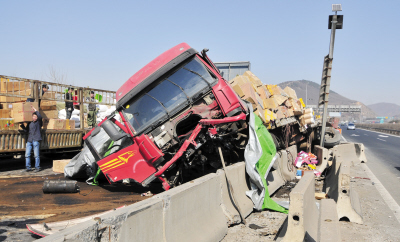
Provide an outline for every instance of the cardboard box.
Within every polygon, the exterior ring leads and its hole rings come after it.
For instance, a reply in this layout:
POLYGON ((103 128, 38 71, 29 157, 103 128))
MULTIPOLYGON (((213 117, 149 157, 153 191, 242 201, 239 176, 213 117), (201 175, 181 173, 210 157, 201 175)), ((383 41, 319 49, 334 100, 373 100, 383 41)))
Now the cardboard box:
POLYGON ((270 98, 263 100, 264 107, 265 109, 269 109, 273 110, 277 108, 279 105, 275 99, 271 97, 272 98, 270 98))
POLYGON ((21 101, 21 98, 17 97, 1 96, 0 97, 0 102, 7 103, 13 103, 21 101))
POLYGON ((312 113, 312 108, 306 108, 308 109, 304 109, 303 114, 312 114, 313 112, 312 113))
POLYGON ((289 117, 289 115, 288 110, 286 106, 279 106, 277 109, 281 111, 285 118, 289 117))
POLYGON ((17 112, 19 113, 13 112, 14 123, 27 122, 29 122, 33 121, 32 118, 32 113, 34 112, 17 112))
POLYGON ((56 105, 50 106, 45 106, 41 104, 40 107, 41 110, 57 110, 57 106, 56 105))
POLYGON ((2 81, 0 87, 1 92, 4 93, 11 93, 23 90, 30 89, 31 89, 31 83, 29 82, 20 81, 10 82, 2 81))
POLYGON ((257 92, 262 100, 266 99, 270 97, 270 95, 268 91, 264 86, 261 86, 257 88, 257 92))
POLYGON ((286 117, 282 111, 280 110, 282 109, 276 109, 275 112, 275 114, 278 120, 286 118, 286 117))
MULTIPOLYGON (((23 90, 16 92, 15 93, 15 94, 25 96, 31 96, 32 92, 31 89, 25 89, 27 90, 23 90)), ((27 101, 28 98, 22 97, 24 98, 20 98, 20 101, 27 101)))
POLYGON ((11 111, 12 107, 12 103, 2 103, 4 104, 0 104, 0 109, 5 109, 3 110, 10 109, 11 111))
POLYGON ((53 172, 60 173, 64 173, 64 169, 66 165, 70 162, 70 159, 65 159, 63 160, 53 160, 53 172))
POLYGON ((75 129, 75 120, 66 120, 66 129, 68 130, 75 129))
POLYGON ((292 99, 291 100, 293 111, 295 116, 299 116, 303 114, 303 113, 302 109, 301 104, 298 100, 292 99))
POLYGON ((293 105, 290 99, 289 99, 285 101, 284 104, 285 106, 289 108, 293 107, 293 105))
POLYGON ((263 101, 260 96, 256 93, 255 94, 255 95, 257 103, 255 103, 263 108, 261 109, 265 109, 263 101))
POLYGON ((309 114, 305 114, 301 116, 300 115, 300 120, 306 119, 310 119, 314 117, 313 116, 310 112, 309 114))
POLYGON ((235 78, 230 81, 230 83, 232 86, 237 85, 241 86, 242 85, 247 83, 251 83, 249 79, 247 78, 249 77, 241 76, 236 76, 235 78))
POLYGON ((1 109, 0 112, 0 118, 11 118, 11 110, 9 109, 1 109))
POLYGON ((288 98, 278 94, 279 95, 273 95, 271 98, 275 99, 278 104, 278 105, 282 105, 288 98))
POLYGON ((41 102, 41 106, 40 104, 41 108, 43 106, 56 106, 57 105, 57 101, 53 101, 43 100, 41 102))
POLYGON ((52 119, 57 119, 58 117, 58 111, 56 110, 41 110, 39 111, 41 116, 43 117, 41 118, 52 119))
POLYGON ((296 92, 291 88, 288 86, 284 88, 284 92, 291 98, 294 99, 298 99, 297 96, 296 92))
POLYGON ((12 105, 12 109, 14 114, 21 112, 28 112, 32 113, 33 112, 32 107, 33 107, 37 110, 39 110, 37 102, 25 102, 21 103, 13 103, 12 105))
POLYGON ((264 112, 266 121, 268 123, 272 121, 276 120, 276 116, 275 113, 270 110, 267 109, 263 111, 266 111, 264 112))
POLYGON ((312 124, 314 122, 313 118, 310 118, 306 119, 302 119, 300 120, 300 124, 303 125, 312 124))
POLYGON ((250 81, 254 84, 256 88, 263 85, 262 81, 255 75, 250 71, 245 71, 247 72, 244 72, 243 76, 244 76, 248 77, 250 81))
POLYGON ((49 91, 45 92, 42 96, 42 98, 51 98, 55 99, 56 95, 56 92, 54 91, 49 91))
POLYGON ((262 123, 267 123, 267 120, 265 118, 265 110, 263 110, 261 106, 257 106, 257 109, 253 112, 264 122, 262 123))
POLYGON ((293 110, 293 108, 288 108, 287 110, 289 117, 291 117, 295 116, 293 110))
POLYGON ((257 109, 257 101, 254 97, 254 100, 252 97, 248 97, 243 100, 245 100, 251 103, 254 111, 255 110, 257 109))
POLYGON ((61 130, 65 130, 66 128, 66 124, 67 120, 63 119, 49 119, 48 123, 46 127, 46 129, 61 130))

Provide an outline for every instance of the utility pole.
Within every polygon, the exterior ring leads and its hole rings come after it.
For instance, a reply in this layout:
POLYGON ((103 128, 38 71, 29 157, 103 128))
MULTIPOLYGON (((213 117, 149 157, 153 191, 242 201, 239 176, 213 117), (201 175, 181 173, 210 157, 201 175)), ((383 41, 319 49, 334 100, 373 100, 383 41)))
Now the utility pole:
POLYGON ((319 100, 318 103, 318 108, 323 104, 323 113, 321 134, 320 141, 320 146, 324 148, 324 143, 326 126, 327 116, 330 85, 333 56, 335 36, 336 29, 342 29, 343 23, 343 15, 337 15, 337 12, 342 10, 341 4, 332 4, 332 11, 335 12, 335 15, 329 15, 328 29, 331 29, 330 45, 329 50, 329 54, 324 57, 324 61, 322 75, 319 100))

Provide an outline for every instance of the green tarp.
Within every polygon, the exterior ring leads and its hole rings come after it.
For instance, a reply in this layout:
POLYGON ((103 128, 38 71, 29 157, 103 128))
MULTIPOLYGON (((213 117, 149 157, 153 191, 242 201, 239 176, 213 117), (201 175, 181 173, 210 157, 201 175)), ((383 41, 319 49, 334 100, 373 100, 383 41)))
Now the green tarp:
POLYGON ((265 195, 262 207, 262 209, 267 209, 274 210, 280 212, 287 213, 288 211, 270 198, 267 185, 266 178, 267 174, 266 174, 269 169, 271 162, 276 154, 276 148, 272 137, 265 126, 263 124, 261 119, 256 115, 254 115, 255 119, 255 128, 257 136, 262 148, 262 155, 256 164, 256 168, 261 178, 263 184, 265 188, 265 195))

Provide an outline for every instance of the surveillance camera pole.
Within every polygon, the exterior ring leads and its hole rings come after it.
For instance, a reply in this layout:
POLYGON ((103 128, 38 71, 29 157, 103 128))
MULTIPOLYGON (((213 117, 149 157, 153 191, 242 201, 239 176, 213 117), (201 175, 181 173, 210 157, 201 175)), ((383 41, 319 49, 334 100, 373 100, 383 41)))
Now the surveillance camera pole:
POLYGON ((324 59, 321 83, 320 94, 319 98, 318 107, 324 105, 323 109, 322 126, 320 140, 320 147, 324 147, 325 134, 328 108, 328 103, 330 87, 331 75, 332 64, 333 58, 334 45, 335 37, 336 27, 338 23, 338 18, 337 11, 340 11, 341 11, 341 4, 338 10, 337 7, 339 6, 332 6, 333 11, 335 11, 335 15, 332 15, 332 20, 330 24, 331 30, 331 35, 330 42, 329 53, 324 59))

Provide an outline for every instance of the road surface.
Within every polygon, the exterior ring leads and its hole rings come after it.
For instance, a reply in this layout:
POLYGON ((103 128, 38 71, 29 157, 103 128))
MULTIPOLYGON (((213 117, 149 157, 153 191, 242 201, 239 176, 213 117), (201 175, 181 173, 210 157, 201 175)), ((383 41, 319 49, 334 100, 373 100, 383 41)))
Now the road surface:
POLYGON ((400 204, 400 136, 396 136, 378 132, 360 129, 352 130, 347 130, 343 126, 342 136, 349 142, 364 143, 367 160, 367 165, 374 174, 377 177, 397 203, 400 204))

